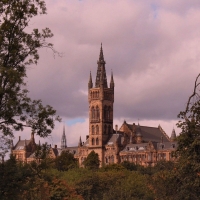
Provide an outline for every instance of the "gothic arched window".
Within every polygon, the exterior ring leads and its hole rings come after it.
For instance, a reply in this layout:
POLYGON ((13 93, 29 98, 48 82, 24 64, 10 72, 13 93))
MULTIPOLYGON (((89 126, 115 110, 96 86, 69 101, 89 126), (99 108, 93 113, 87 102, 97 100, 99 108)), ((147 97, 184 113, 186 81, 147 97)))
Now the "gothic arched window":
POLYGON ((100 116, 99 108, 100 107, 96 106, 96 119, 99 120, 100 116))
POLYGON ((107 115, 107 119, 110 120, 111 118, 111 107, 108 107, 107 115))
POLYGON ((95 128, 96 127, 92 126, 92 134, 95 134, 95 128))
POLYGON ((99 140, 100 139, 96 138, 96 145, 99 145, 99 140))
POLYGON ((96 133, 98 136, 99 132, 99 127, 100 126, 96 125, 96 133))
POLYGON ((92 119, 95 119, 95 110, 93 106, 91 110, 92 115, 92 119))
POLYGON ((95 140, 96 139, 92 138, 92 145, 95 145, 95 140))

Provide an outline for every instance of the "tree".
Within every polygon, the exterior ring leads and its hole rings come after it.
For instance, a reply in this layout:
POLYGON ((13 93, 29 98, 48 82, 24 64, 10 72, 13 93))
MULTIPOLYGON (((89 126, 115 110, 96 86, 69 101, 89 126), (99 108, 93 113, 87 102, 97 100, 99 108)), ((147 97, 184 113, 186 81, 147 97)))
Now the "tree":
POLYGON ((199 90, 200 82, 199 77, 200 79, 200 73, 196 78, 192 95, 188 99, 186 107, 184 111, 180 112, 179 116, 180 120, 177 125, 181 128, 181 134, 177 139, 178 143, 178 147, 175 154, 178 158, 178 162, 176 168, 177 166, 178 176, 180 181, 178 190, 179 190, 180 199, 199 199, 200 189, 200 131, 200 95, 199 90))
POLYGON ((93 151, 90 152, 90 153, 84 161, 83 164, 85 167, 86 168, 94 170, 99 168, 100 162, 98 154, 93 151))
POLYGON ((70 169, 78 167, 77 166, 77 160, 75 159, 73 154, 68 151, 62 151, 61 155, 56 158, 55 161, 55 165, 58 170, 62 171, 66 171, 70 169))
POLYGON ((39 55, 38 50, 43 47, 52 49, 53 53, 56 53, 52 44, 47 42, 47 39, 53 36, 49 28, 45 28, 41 32, 36 28, 29 32, 27 32, 27 28, 33 17, 42 14, 46 14, 46 6, 44 0, 2 0, 0 3, 0 133, 7 135, 12 135, 14 131, 23 130, 24 127, 30 127, 34 133, 44 137, 49 135, 54 127, 54 121, 61 119, 56 115, 56 111, 49 105, 43 107, 41 100, 33 100, 28 97, 28 91, 25 87, 26 85, 25 81, 27 66, 38 63, 39 55))

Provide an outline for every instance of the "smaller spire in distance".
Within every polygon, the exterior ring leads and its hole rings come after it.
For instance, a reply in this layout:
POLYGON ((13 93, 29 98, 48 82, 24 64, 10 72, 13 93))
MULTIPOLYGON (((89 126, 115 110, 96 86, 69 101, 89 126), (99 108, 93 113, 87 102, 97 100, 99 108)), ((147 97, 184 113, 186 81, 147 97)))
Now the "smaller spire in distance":
POLYGON ((63 126, 63 132, 61 142, 61 149, 63 149, 67 148, 67 144, 65 132, 65 126, 63 126))
POLYGON ((110 88, 114 88, 114 82, 113 73, 111 69, 111 75, 110 88))
POLYGON ((88 89, 91 89, 93 86, 92 77, 91 72, 90 70, 90 75, 88 85, 88 89))

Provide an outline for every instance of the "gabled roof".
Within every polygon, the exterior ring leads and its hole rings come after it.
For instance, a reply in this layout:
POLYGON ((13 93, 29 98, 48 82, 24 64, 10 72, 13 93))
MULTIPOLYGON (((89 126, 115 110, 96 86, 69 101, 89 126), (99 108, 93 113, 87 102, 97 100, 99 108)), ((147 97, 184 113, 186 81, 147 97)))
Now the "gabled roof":
POLYGON ((26 143, 26 145, 30 144, 31 140, 19 140, 15 146, 14 146, 13 150, 23 150, 25 146, 26 143))
POLYGON ((122 143, 122 139, 123 135, 120 133, 114 133, 116 134, 112 134, 112 135, 108 141, 106 145, 112 145, 116 143, 116 142, 120 142, 120 145, 122 143))
POLYGON ((140 128, 143 141, 146 142, 152 141, 153 142, 161 142, 161 140, 164 142, 169 142, 170 140, 166 133, 165 133, 161 127, 162 126, 155 127, 151 127, 138 125, 132 124, 127 124, 126 122, 121 126, 126 125, 127 125, 128 128, 133 132, 139 128, 140 128))

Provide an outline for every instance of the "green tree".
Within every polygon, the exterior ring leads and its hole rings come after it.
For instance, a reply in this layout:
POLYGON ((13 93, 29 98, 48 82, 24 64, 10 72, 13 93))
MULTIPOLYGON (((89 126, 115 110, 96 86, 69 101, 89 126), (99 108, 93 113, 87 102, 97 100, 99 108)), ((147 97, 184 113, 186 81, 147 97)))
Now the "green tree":
POLYGON ((55 159, 55 163, 56 169, 60 170, 61 171, 66 171, 70 169, 75 168, 78 166, 77 160, 75 159, 73 154, 68 151, 62 151, 61 155, 59 156, 55 159))
POLYGON ((98 154, 93 151, 90 152, 90 153, 84 161, 83 164, 85 167, 86 168, 94 170, 99 168, 100 162, 98 154))
POLYGON ((186 200, 195 199, 199 199, 200 189, 200 106, 199 89, 200 83, 199 79, 200 77, 200 73, 195 80, 194 90, 192 94, 189 98, 187 102, 185 110, 181 112, 178 116, 180 119, 177 125, 181 128, 181 132, 177 139, 178 145, 177 149, 174 154, 178 159, 176 163, 170 166, 170 163, 163 168, 162 163, 158 163, 155 169, 157 168, 157 172, 152 177, 151 183, 152 183, 157 200, 158 199, 168 200, 175 199, 179 200, 180 199, 186 200))
POLYGON ((41 136, 48 136, 54 127, 54 120, 60 120, 60 118, 56 116, 56 111, 49 105, 43 107, 41 100, 32 100, 27 96, 28 92, 25 88, 26 83, 25 82, 27 66, 33 64, 37 64, 39 57, 38 50, 43 47, 52 49, 53 52, 56 53, 52 44, 47 42, 47 39, 53 36, 49 28, 45 28, 41 32, 36 28, 31 31, 27 31, 32 18, 40 14, 46 14, 46 6, 44 0, 2 0, 0 3, 0 132, 6 135, 12 135, 13 131, 23 130, 24 127, 30 127, 32 131, 41 136))

